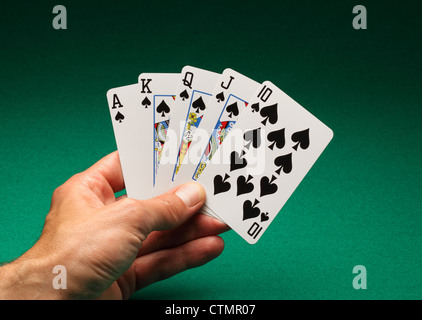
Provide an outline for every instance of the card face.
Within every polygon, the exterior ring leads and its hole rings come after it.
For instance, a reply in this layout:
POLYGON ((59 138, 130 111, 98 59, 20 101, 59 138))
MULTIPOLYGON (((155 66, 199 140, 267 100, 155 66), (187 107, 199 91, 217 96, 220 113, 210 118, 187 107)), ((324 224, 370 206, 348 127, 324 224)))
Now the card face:
POLYGON ((131 85, 110 89, 107 93, 107 98, 112 122, 126 188, 126 192, 128 197, 142 200, 150 197, 153 186, 153 130, 151 130, 151 121, 153 114, 153 110, 150 105, 144 106, 141 103, 141 94, 138 84, 131 85))
MULTIPOLYGON (((170 120, 171 111, 174 105, 176 94, 177 84, 180 78, 180 74, 176 73, 142 73, 138 78, 139 87, 141 99, 141 105, 145 108, 151 108, 153 111, 149 120, 148 127, 153 133, 153 151, 152 155, 153 175, 153 179, 152 184, 155 185, 155 181, 159 166, 164 144, 166 138, 170 120)), ((152 145, 148 142, 143 149, 152 145)))
POLYGON ((170 124, 164 145, 159 170, 156 177, 153 195, 157 195, 165 192, 169 190, 174 186, 173 182, 184 159, 192 138, 193 133, 200 125, 202 118, 207 110, 208 101, 211 97, 214 88, 220 75, 216 73, 209 71, 189 66, 187 66, 182 69, 178 83, 178 87, 174 104, 173 109, 170 114, 171 119, 170 124))
POLYGON ((175 181, 177 185, 193 180, 197 180, 200 175, 211 160, 216 151, 220 145, 228 135, 233 127, 242 111, 247 107, 250 99, 261 84, 231 69, 226 69, 222 74, 213 93, 213 97, 209 101, 208 111, 204 116, 202 120, 200 129, 196 131, 185 157, 187 160, 181 166, 175 181))
POLYGON ((217 166, 208 166, 198 179, 205 189, 207 194, 206 205, 243 238, 252 245, 257 242, 333 137, 333 132, 325 125, 269 81, 263 83, 232 129, 230 139, 226 139, 217 152, 227 155, 222 164, 217 166))

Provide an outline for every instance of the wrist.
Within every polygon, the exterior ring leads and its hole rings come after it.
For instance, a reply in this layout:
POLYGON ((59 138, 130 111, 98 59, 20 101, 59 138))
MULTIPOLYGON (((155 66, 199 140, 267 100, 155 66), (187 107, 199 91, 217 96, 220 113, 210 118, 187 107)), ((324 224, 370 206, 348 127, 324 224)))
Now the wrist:
POLYGON ((40 259, 25 259, 25 254, 23 257, 9 264, 0 267, 0 299, 11 300, 37 300, 64 299, 65 295, 63 294, 65 290, 55 289, 53 285, 53 280, 56 275, 52 273, 52 267, 40 259))

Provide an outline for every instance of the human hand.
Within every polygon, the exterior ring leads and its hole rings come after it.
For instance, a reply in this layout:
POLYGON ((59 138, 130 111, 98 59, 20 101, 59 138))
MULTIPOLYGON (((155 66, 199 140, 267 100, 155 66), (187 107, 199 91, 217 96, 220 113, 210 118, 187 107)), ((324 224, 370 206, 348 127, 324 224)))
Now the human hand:
POLYGON ((125 197, 115 198, 115 192, 125 189, 119 160, 118 151, 107 156, 85 171, 74 176, 55 190, 48 215, 40 238, 32 248, 15 261, 0 268, 0 298, 9 299, 127 299, 136 291, 154 282, 165 279, 187 269, 202 265, 217 257, 222 252, 224 245, 223 240, 216 235, 227 230, 227 226, 216 219, 202 214, 194 215, 204 203, 206 193, 198 183, 190 183, 176 188, 158 197, 148 200, 136 200, 125 197), (66 267, 67 289, 54 289, 52 284, 53 278, 57 275, 51 272, 56 264, 66 267))

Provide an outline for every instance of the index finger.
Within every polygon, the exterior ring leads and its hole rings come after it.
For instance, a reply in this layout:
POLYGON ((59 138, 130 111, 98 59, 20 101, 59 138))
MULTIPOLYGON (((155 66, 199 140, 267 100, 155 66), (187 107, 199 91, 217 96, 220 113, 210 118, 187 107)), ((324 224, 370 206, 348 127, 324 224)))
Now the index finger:
POLYGON ((107 182, 114 192, 118 192, 124 189, 125 187, 122 170, 121 168, 120 159, 118 151, 114 151, 100 160, 85 171, 87 175, 95 177, 103 177, 107 182))

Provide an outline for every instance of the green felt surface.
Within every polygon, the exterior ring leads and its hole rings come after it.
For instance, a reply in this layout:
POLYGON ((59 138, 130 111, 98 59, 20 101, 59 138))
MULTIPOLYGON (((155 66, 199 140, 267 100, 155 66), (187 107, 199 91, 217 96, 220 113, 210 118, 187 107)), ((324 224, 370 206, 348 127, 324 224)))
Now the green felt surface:
POLYGON ((421 299, 422 292, 421 127, 421 6, 418 1, 261 1, 117 1, 64 1, 68 14, 68 30, 52 29, 52 8, 58 3, 51 1, 23 1, 2 3, 0 14, 0 106, 1 110, 0 161, 0 262, 14 259, 32 246, 39 237, 54 188, 116 148, 105 94, 108 89, 134 83, 141 72, 178 72, 187 64, 218 72, 230 67, 260 82, 270 80, 334 130, 334 139, 289 200, 257 245, 250 246, 232 231, 223 235, 226 245, 222 256, 205 266, 185 272, 165 281, 154 284, 132 296, 140 299, 421 299), (368 30, 354 30, 352 8, 357 4, 364 4, 368 11, 368 30), (352 286, 354 265, 365 265, 368 275, 368 290, 355 290, 352 286))

